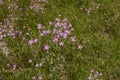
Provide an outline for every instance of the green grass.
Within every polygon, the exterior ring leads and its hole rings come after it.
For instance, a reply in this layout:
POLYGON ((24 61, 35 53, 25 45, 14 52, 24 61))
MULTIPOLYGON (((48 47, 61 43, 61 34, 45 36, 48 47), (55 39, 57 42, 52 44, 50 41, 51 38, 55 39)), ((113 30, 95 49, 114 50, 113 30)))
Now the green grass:
POLYGON ((12 21, 10 20, 9 19, 10 23, 14 25, 14 29, 23 31, 24 36, 28 39, 34 38, 38 38, 39 42, 38 43, 31 46, 25 41, 22 41, 19 36, 15 39, 8 37, 4 38, 3 42, 6 42, 7 46, 10 50, 10 54, 6 57, 2 52, 2 50, 0 50, 0 77, 1 75, 4 80, 33 80, 32 77, 35 76, 37 77, 42 74, 43 80, 88 80, 88 76, 90 75, 90 71, 93 69, 97 71, 102 73, 102 76, 100 80, 120 80, 120 12, 119 7, 120 1, 118 0, 92 0, 94 1, 88 0, 49 0, 47 4, 45 6, 46 10, 44 16, 40 11, 36 12, 32 10, 27 10, 27 9, 30 4, 30 0, 21 0, 17 2, 18 6, 24 9, 20 10, 16 9, 7 9, 7 7, 11 4, 17 0, 10 1, 4 0, 4 4, 0 4, 0 23, 1 21, 4 25, 8 25, 7 24, 4 20, 6 18, 10 18, 6 16, 9 14, 13 14, 13 16, 19 18, 19 20, 12 21), (73 25, 74 30, 71 35, 72 35, 76 36, 77 42, 75 43, 71 43, 69 39, 65 41, 65 46, 61 47, 51 41, 51 36, 53 35, 45 36, 43 40, 39 35, 38 31, 35 26, 39 23, 43 24, 46 28, 51 30, 52 28, 49 24, 50 21, 54 22, 55 18, 58 17, 59 14, 61 14, 61 19, 67 18, 69 22, 73 25), (43 45, 47 43, 51 45, 49 52, 44 51, 43 49, 43 45), (21 28, 24 26, 28 26, 31 30, 32 35, 30 35, 26 36, 25 33, 29 30, 21 28), (80 50, 77 49, 76 44, 79 43, 83 45, 83 48, 80 50), (11 71, 13 63, 17 65, 17 69, 15 71, 11 71), (42 62, 43 64, 40 68, 35 67, 35 64, 39 63, 42 62), (92 8, 92 9, 89 16, 85 10, 85 9, 89 9, 92 8), (91 3, 100 4, 99 8, 97 9, 96 10, 96 6, 91 3), (29 58, 33 60, 32 64, 28 63, 29 58), (10 67, 5 66, 10 63, 10 67), (28 20, 24 20, 25 17, 28 20), (83 10, 80 9, 82 6, 83 10), (24 15, 19 15, 22 14, 24 15))

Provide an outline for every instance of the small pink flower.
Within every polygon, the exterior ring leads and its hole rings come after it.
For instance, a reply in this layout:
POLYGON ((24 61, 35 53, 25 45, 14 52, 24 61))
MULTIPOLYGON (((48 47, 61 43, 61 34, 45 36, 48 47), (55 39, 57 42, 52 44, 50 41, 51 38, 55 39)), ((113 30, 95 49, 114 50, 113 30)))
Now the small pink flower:
POLYGON ((59 45, 62 46, 64 45, 64 42, 60 42, 59 45))
POLYGON ((60 21, 60 19, 58 18, 54 19, 57 21, 60 21))
POLYGON ((45 36, 45 34, 43 33, 39 34, 42 36, 45 36))
POLYGON ((92 77, 88 77, 88 80, 92 80, 92 77))
POLYGON ((68 35, 67 34, 63 34, 63 38, 66 39, 68 35))
POLYGON ((0 0, 0 4, 1 4, 5 3, 1 0, 0 0))
POLYGON ((39 75, 38 80, 42 80, 42 76, 40 76, 39 75))
POLYGON ((38 41, 38 39, 36 37, 34 40, 34 43, 37 43, 38 41))
POLYGON ((39 66, 41 67, 43 64, 44 63, 40 63, 39 66))
POLYGON ((37 27, 37 29, 42 29, 43 25, 42 27, 42 24, 38 24, 37 27))
POLYGON ((78 44, 78 49, 82 50, 80 49, 82 49, 82 45, 78 44))
POLYGON ((71 37, 71 41, 74 42, 76 41, 75 37, 71 37))
POLYGON ((29 40, 29 44, 32 45, 34 42, 31 40, 29 40))
POLYGON ((13 71, 17 69, 15 68, 14 66, 12 69, 13 71))
POLYGON ((70 31, 69 30, 65 30, 66 35, 67 34, 70 34, 70 31))
POLYGON ((16 66, 18 66, 14 64, 12 69, 13 71, 16 70, 16 66))
POLYGON ((68 22, 67 18, 64 18, 63 22, 68 22))
POLYGON ((16 68, 17 65, 13 64, 15 65, 12 66, 16 68))
POLYGON ((57 22, 55 25, 55 27, 60 27, 61 26, 60 22, 57 22))
POLYGON ((58 42, 58 38, 55 37, 53 40, 53 42, 58 42))
POLYGON ((46 30, 47 35, 48 34, 52 32, 50 30, 46 30))
POLYGON ((39 67, 39 64, 34 65, 37 67, 39 67))
POLYGON ((48 51, 50 47, 48 45, 44 45, 44 50, 47 50, 48 51))

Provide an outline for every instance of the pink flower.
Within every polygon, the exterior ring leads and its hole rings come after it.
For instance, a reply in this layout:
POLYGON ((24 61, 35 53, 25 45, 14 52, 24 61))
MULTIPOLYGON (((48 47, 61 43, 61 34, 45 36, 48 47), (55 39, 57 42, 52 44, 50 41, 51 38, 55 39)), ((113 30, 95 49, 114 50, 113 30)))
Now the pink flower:
POLYGON ((5 3, 1 0, 0 0, 0 4, 1 4, 5 3))
POLYGON ((60 19, 58 18, 54 19, 57 21, 60 21, 60 19))
POLYGON ((55 25, 55 27, 60 27, 61 26, 60 22, 57 22, 55 25))
POLYGON ((43 64, 44 63, 40 63, 35 65, 37 67, 41 67, 43 64))
POLYGON ((38 39, 36 37, 34 40, 34 43, 37 43, 38 41, 38 39))
POLYGON ((76 41, 75 37, 71 37, 71 41, 74 42, 76 41))
POLYGON ((17 69, 15 68, 14 66, 12 69, 13 71, 17 69))
POLYGON ((62 46, 64 45, 64 42, 60 42, 59 45, 62 46))
POLYGON ((39 67, 39 64, 34 65, 37 67, 39 67))
POLYGON ((42 76, 40 76, 39 75, 38 80, 42 80, 42 76))
POLYGON ((92 77, 88 77, 88 80, 92 80, 92 77))
POLYGON ((78 44, 78 49, 82 50, 80 49, 82 49, 82 45, 78 44))
POLYGON ((43 64, 44 63, 39 63, 40 68, 43 64))
POLYGON ((66 39, 67 38, 67 34, 63 34, 63 38, 66 39))
POLYGON ((31 40, 29 40, 29 44, 32 45, 34 42, 31 40))
POLYGON ((53 40, 53 42, 58 42, 58 38, 55 37, 53 40))
POLYGON ((39 34, 42 36, 45 36, 45 34, 43 33, 39 34))
POLYGON ((14 64, 12 70, 16 70, 16 66, 18 66, 14 64))
POLYGON ((42 29, 42 24, 38 24, 37 27, 37 29, 42 29))
POLYGON ((44 50, 47 50, 48 51, 50 47, 48 45, 44 45, 44 50))
POLYGON ((68 22, 67 18, 64 18, 63 22, 68 22))
POLYGON ((67 34, 70 34, 70 31, 69 30, 65 30, 66 35, 67 34))
POLYGON ((47 35, 48 34, 52 32, 50 30, 46 30, 47 35))

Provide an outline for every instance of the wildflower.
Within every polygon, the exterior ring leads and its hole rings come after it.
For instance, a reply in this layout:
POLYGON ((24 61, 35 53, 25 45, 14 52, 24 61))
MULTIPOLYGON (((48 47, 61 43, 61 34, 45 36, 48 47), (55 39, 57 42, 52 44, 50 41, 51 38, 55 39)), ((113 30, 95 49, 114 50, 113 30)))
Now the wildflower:
POLYGON ((97 71, 92 70, 91 69, 90 74, 88 78, 88 80, 102 80, 100 79, 102 75, 101 74, 103 73, 100 73, 97 71))
POLYGON ((35 79, 37 77, 33 76, 32 79, 35 79))
POLYGON ((8 62, 7 66, 9 67, 10 65, 8 62))
POLYGON ((39 34, 42 36, 45 36, 45 34, 43 33, 39 34))
POLYGON ((47 50, 48 51, 50 47, 48 45, 44 45, 44 50, 47 50))
POLYGON ((42 27, 42 24, 38 24, 37 27, 37 29, 42 29, 43 25, 42 27))
POLYGON ((29 40, 29 44, 32 45, 34 43, 33 40, 29 40))
POLYGON ((4 1, 0 0, 0 4, 3 4, 3 2, 4 1))
POLYGON ((70 31, 69 30, 65 30, 66 35, 67 34, 70 34, 70 31))
POLYGON ((61 26, 60 22, 57 22, 55 25, 55 27, 60 27, 61 26))
POLYGON ((42 80, 42 76, 40 76, 39 75, 38 80, 42 80))
POLYGON ((67 34, 63 34, 63 38, 66 39, 68 35, 67 34))
POLYGON ((58 38, 56 36, 53 40, 53 42, 58 42, 58 38))
POLYGON ((61 20, 58 18, 54 19, 59 22, 61 20))
POLYGON ((14 66, 12 69, 13 71, 17 69, 15 68, 14 66))
POLYGON ((82 45, 78 44, 78 49, 82 50, 80 49, 82 49, 82 45))
POLYGON ((62 46, 64 45, 64 42, 60 42, 59 45, 62 46))
POLYGON ((39 67, 39 64, 34 65, 37 67, 39 67))
POLYGON ((26 34, 27 35, 29 35, 28 31, 26 34))
POLYGON ((33 43, 37 43, 38 41, 38 39, 36 37, 33 41, 35 42, 33 43))
POLYGON ((43 64, 44 63, 40 63, 35 65, 37 67, 41 67, 43 64))
POLYGON ((48 23, 51 25, 54 23, 50 22, 48 23))
POLYGON ((74 42, 76 41, 75 37, 71 37, 71 41, 74 42))
POLYGON ((88 80, 92 80, 92 77, 88 77, 88 80))
POLYGON ((52 32, 50 30, 46 30, 46 34, 48 34, 52 32))
POLYGON ((12 69, 13 71, 16 70, 16 66, 18 66, 14 64, 12 69))
POLYGON ((28 59, 30 60, 27 62, 32 63, 32 59, 28 59))
POLYGON ((102 76, 102 73, 99 73, 100 76, 102 76))
POLYGON ((40 63, 39 66, 41 67, 43 64, 44 63, 40 63))
POLYGON ((14 64, 13 67, 14 67, 18 66, 14 64))

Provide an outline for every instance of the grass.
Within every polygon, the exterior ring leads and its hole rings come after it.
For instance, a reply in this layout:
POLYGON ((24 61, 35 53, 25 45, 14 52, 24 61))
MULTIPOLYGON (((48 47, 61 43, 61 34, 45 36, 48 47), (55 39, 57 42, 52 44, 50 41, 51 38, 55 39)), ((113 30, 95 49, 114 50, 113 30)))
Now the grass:
POLYGON ((92 72, 91 74, 91 70, 97 71, 103 75, 96 77, 100 80, 120 80, 120 26, 120 12, 119 7, 120 1, 118 0, 112 1, 114 0, 91 0, 50 0, 46 3, 40 3, 45 10, 39 10, 37 13, 34 9, 28 9, 32 2, 29 0, 19 0, 21 1, 14 0, 10 1, 4 0, 4 4, 0 4, 0 30, 3 26, 13 26, 14 31, 12 32, 18 31, 22 31, 22 37, 15 33, 15 39, 9 36, 3 38, 0 42, 5 42, 10 52, 8 56, 4 55, 2 49, 0 49, 0 77, 6 80, 33 80, 33 76, 37 78, 35 80, 41 80, 37 79, 42 76, 43 80, 97 80, 96 78, 88 79, 90 74, 94 76, 97 74, 92 72), (64 42, 64 46, 59 46, 59 44, 52 41, 54 34, 50 34, 41 38, 40 33, 41 31, 37 29, 37 24, 42 24, 46 30, 51 30, 55 27, 49 24, 49 22, 55 22, 55 18, 59 18, 61 19, 68 18, 68 24, 72 24, 74 30, 71 33, 66 39, 61 39, 62 42, 64 42), (32 45, 28 44, 28 41, 35 38, 38 38, 38 42, 32 45), (44 50, 44 45, 47 44, 51 47, 48 51, 44 50), (73 36, 77 37, 75 42, 71 42, 70 37, 73 36), (82 49, 79 50, 77 47, 78 44, 82 45, 82 49), (16 2, 15 6, 7 9, 11 4, 12 6, 14 2, 16 2), (38 67, 36 65, 42 62, 42 66, 38 67), (12 71, 14 64, 18 66, 12 71), (32 59, 32 63, 29 62, 29 59, 32 59), (8 16, 8 14, 12 14, 12 16, 8 16), (18 18, 18 20, 14 20, 14 18, 18 18), (22 40, 23 37, 27 40, 22 40), (26 28, 22 27, 26 25, 26 28), (16 6, 18 4, 18 9, 16 6), (29 33, 29 35, 26 34, 29 33))

